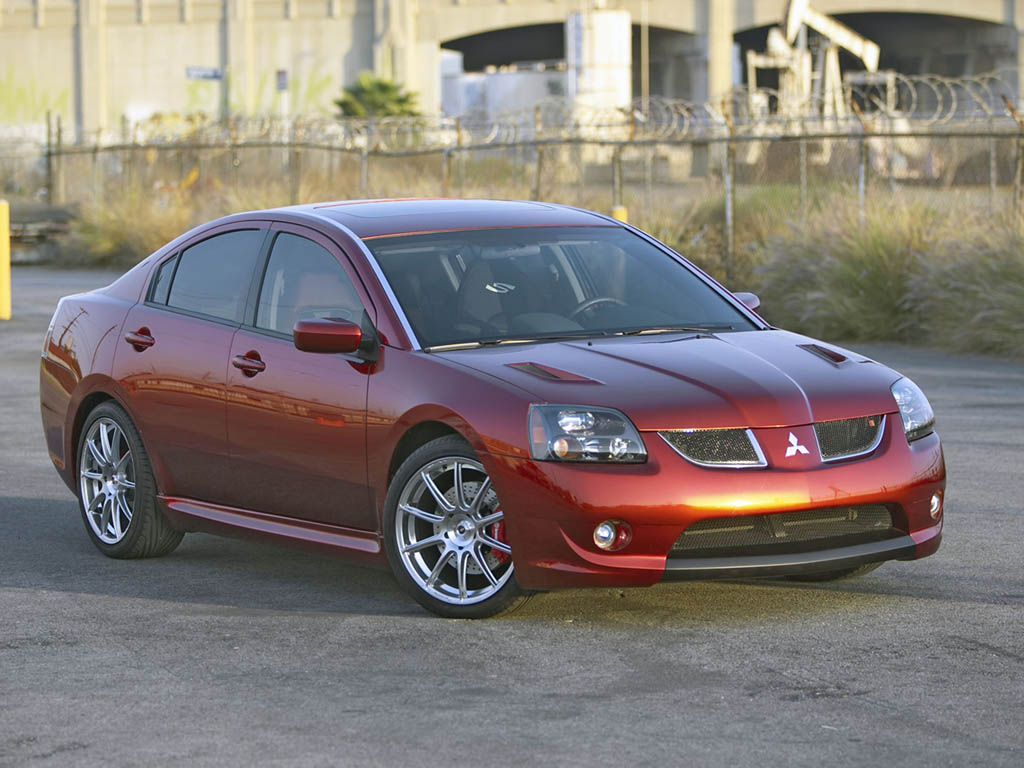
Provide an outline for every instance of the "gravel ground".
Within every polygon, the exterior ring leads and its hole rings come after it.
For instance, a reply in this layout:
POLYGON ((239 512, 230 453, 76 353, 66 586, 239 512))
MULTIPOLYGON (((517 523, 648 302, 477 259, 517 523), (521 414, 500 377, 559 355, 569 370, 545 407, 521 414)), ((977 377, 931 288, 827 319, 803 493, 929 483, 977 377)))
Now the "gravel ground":
POLYGON ((1019 465, 1024 444, 1024 365, 889 345, 857 347, 913 377, 929 394, 938 416, 949 472, 945 542, 937 555, 919 562, 894 562, 859 580, 821 586, 780 582, 676 583, 643 590, 568 591, 540 596, 511 617, 481 622, 439 620, 426 614, 400 592, 389 575, 318 555, 196 534, 168 558, 131 563, 103 558, 86 539, 73 497, 54 474, 44 450, 38 413, 38 353, 49 315, 59 296, 110 282, 108 273, 20 268, 14 271, 14 319, 0 326, 0 490, 0 765, 523 765, 821 765, 1019 766, 1024 764, 1024 519, 1019 465))

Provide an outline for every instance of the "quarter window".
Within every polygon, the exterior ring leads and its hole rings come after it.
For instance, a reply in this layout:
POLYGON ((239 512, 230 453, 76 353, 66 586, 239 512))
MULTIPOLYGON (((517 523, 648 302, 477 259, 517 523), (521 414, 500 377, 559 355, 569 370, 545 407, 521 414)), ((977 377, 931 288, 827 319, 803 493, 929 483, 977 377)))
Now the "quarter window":
POLYGON ((199 243, 182 252, 170 289, 167 304, 174 308, 203 314, 233 322, 240 322, 249 290, 253 270, 258 257, 264 234, 262 230, 238 230, 214 236, 199 243))
POLYGON ((171 279, 173 275, 177 257, 175 256, 165 261, 159 268, 156 276, 153 282, 153 286, 151 292, 151 301, 157 304, 166 304, 170 287, 171 279))
POLYGON ((260 294, 256 320, 256 327, 290 335, 297 320, 305 319, 328 318, 346 319, 358 323, 362 315, 363 306, 349 278, 335 257, 326 249, 309 239, 288 233, 281 233, 276 238, 267 266, 260 294))

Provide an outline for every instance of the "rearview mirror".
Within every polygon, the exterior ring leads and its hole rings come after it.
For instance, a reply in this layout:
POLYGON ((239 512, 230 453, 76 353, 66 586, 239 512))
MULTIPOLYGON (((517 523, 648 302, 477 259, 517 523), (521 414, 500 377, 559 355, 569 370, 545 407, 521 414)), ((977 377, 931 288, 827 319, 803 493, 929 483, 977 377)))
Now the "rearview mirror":
POLYGON ((363 338, 361 326, 346 320, 325 318, 302 320, 297 321, 293 330, 294 347, 302 351, 318 353, 354 353, 359 349, 363 338))
POLYGON ((750 292, 735 292, 733 295, 750 310, 756 312, 759 308, 761 304, 759 297, 755 294, 750 292))

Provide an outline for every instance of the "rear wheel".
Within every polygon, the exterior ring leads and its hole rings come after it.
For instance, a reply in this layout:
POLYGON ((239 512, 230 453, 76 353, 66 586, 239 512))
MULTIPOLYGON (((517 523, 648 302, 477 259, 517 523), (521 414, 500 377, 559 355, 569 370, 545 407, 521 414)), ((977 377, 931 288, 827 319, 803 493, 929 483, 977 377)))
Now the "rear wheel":
POLYGON ((406 459, 396 473, 387 496, 384 521, 385 545, 391 567, 402 588, 429 611, 450 618, 483 618, 515 609, 529 596, 515 582, 511 547, 506 543, 504 513, 489 477, 469 446, 460 437, 444 437, 425 444, 406 459))
POLYGON ((155 482, 149 460, 137 430, 125 411, 114 402, 105 402, 96 407, 89 415, 83 427, 78 447, 79 495, 80 508, 88 535, 100 551, 112 558, 138 558, 164 555, 176 548, 184 534, 171 528, 157 507, 155 482))
POLYGON ((794 575, 786 577, 790 580, 805 582, 826 582, 858 577, 867 574, 881 566, 883 562, 876 562, 854 567, 832 571, 794 575))

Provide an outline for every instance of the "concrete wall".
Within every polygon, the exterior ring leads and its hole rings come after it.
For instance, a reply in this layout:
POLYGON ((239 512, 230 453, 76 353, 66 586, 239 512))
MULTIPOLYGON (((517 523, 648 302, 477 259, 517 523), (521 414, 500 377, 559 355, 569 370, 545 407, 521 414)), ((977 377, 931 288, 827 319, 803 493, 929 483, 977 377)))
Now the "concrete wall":
MULTIPOLYGON (((118 128, 122 114, 141 117, 151 111, 216 113, 224 107, 246 113, 330 113, 341 88, 364 69, 374 69, 419 93, 423 111, 436 112, 441 102, 440 47, 443 42, 494 29, 563 22, 580 7, 580 0, 0 0, 0 124, 40 121, 48 109, 60 113, 65 123, 89 131, 118 128), (186 66, 222 67, 228 73, 225 83, 186 80, 186 66), (278 69, 288 70, 290 85, 286 104, 273 86, 278 69)), ((713 98, 730 84, 732 32, 780 22, 785 0, 649 0, 648 17, 651 27, 694 35, 681 48, 651 52, 667 62, 674 95, 684 95, 682 83, 689 80, 689 98, 713 98)), ((815 7, 830 14, 897 11, 954 16, 1006 25, 1021 69, 1020 33, 1024 28, 1024 0, 812 0, 815 7)), ((641 17, 641 0, 606 0, 606 8, 627 10, 635 24, 641 17)))
POLYGON ((81 24, 76 24, 76 9, 71 0, 36 0, 0 0, 0 124, 43 121, 48 110, 58 113, 69 127, 79 124, 87 131, 119 128, 122 114, 140 120, 154 113, 219 113, 225 100, 231 112, 283 114, 331 113, 342 86, 352 81, 359 71, 373 68, 373 0, 231 0, 227 5, 217 0, 81 0, 81 24), (219 68, 227 74, 223 81, 186 79, 187 66, 219 68), (276 71, 288 71, 288 92, 279 94, 276 88, 276 71), (41 1, 46 3, 41 20, 33 10, 41 1))

